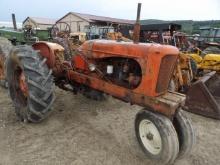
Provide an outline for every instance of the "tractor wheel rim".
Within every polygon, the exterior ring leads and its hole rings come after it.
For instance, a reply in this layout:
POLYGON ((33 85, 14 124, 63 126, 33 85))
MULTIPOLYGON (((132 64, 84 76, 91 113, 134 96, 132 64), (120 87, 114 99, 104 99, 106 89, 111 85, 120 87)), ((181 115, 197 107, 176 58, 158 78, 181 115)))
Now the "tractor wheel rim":
POLYGON ((27 85, 25 76, 23 72, 23 70, 19 76, 19 87, 22 92, 26 98, 28 95, 28 85, 27 85))
POLYGON ((4 71, 4 65, 3 60, 4 60, 1 56, 0 54, 0 80, 4 79, 5 78, 4 71))
POLYGON ((154 155, 157 155, 161 152, 162 148, 162 140, 159 132, 157 128, 150 120, 145 119, 141 121, 139 125, 139 130, 140 138, 143 144, 147 151, 154 155))

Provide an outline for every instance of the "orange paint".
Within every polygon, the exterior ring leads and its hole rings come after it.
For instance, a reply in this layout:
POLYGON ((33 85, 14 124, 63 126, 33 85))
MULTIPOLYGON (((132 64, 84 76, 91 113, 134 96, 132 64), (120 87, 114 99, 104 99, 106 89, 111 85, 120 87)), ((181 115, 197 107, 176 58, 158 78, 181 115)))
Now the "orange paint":
POLYGON ((62 73, 62 77, 66 77, 67 82, 72 84, 78 83, 106 93, 126 102, 139 105, 161 113, 171 118, 174 114, 176 110, 185 101, 183 96, 177 101, 169 100, 170 95, 167 97, 169 81, 172 75, 179 53, 178 49, 176 47, 157 44, 135 44, 131 42, 120 42, 105 40, 94 40, 90 41, 86 41, 82 46, 78 48, 78 52, 73 57, 71 61, 73 68, 66 67, 64 60, 58 67, 55 67, 59 64, 53 64, 56 58, 56 53, 54 53, 57 48, 50 45, 52 44, 44 43, 38 44, 38 48, 41 50, 46 47, 50 48, 50 51, 45 51, 45 55, 43 54, 48 60, 48 64, 52 64, 54 73, 62 73), (107 80, 102 76, 98 72, 94 71, 93 72, 88 69, 88 64, 94 64, 100 60, 100 59, 109 58, 121 58, 134 60, 141 66, 141 83, 134 89, 130 89, 113 83, 107 80))

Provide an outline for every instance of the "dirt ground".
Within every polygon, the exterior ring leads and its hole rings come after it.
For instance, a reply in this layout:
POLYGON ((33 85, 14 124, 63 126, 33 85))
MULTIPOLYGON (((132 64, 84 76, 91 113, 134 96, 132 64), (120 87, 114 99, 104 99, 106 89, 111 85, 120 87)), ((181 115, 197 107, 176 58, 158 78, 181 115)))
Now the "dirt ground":
MULTIPOLYGON (((54 105, 54 110, 51 114, 48 119, 38 124, 25 124, 17 121, 12 104, 5 89, 0 88, 0 165, 50 165, 129 165, 152 165, 156 164, 147 159, 140 148, 136 140, 134 129, 134 121, 135 115, 141 108, 137 106, 131 106, 127 104, 109 97, 106 101, 98 102, 87 99, 80 95, 75 96, 71 93, 56 89, 56 94, 57 98, 54 105)), ((220 165, 220 121, 209 119, 187 113, 191 117, 197 133, 197 143, 191 155, 181 160, 176 160, 175 165, 220 165)))

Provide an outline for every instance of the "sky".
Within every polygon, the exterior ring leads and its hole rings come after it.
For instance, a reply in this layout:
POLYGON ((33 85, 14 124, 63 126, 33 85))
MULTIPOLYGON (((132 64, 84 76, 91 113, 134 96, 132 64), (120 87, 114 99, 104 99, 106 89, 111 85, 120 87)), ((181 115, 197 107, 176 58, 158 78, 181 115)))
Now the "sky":
POLYGON ((140 2, 142 3, 141 19, 150 19, 173 20, 220 20, 220 0, 0 0, 0 21, 11 21, 11 13, 15 13, 18 22, 24 21, 26 17, 30 16, 35 17, 41 17, 59 19, 70 11, 90 14, 111 17, 117 18, 130 19, 135 20, 136 18, 137 3, 140 2))

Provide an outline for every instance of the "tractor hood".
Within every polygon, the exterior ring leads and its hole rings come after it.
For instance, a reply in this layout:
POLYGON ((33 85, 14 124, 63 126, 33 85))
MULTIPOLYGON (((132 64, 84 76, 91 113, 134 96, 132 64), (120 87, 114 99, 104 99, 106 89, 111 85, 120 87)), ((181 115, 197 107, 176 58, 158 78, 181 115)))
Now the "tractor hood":
POLYGON ((146 55, 150 55, 154 54, 161 55, 177 55, 179 54, 179 50, 175 47, 172 46, 148 43, 143 43, 135 44, 132 42, 120 42, 109 40, 93 40, 89 41, 86 41, 82 46, 78 48, 78 50, 88 57, 95 58, 99 58, 110 57, 114 56, 121 57, 134 58, 134 57, 138 58, 142 58, 142 57, 146 58, 146 55))
POLYGON ((132 42, 120 42, 109 40, 93 40, 85 42, 82 46, 78 48, 78 52, 75 56, 73 60, 73 64, 78 64, 81 62, 75 60, 78 56, 83 62, 85 58, 87 62, 88 61, 93 61, 106 58, 119 58, 132 59, 139 63, 141 68, 142 80, 142 84, 135 90, 138 92, 145 91, 148 96, 158 96, 166 92, 176 64, 179 55, 179 51, 176 47, 164 45, 157 44, 153 44, 149 43, 150 44, 143 43, 135 44, 132 42), (145 86, 148 86, 148 90, 146 90, 145 86))

